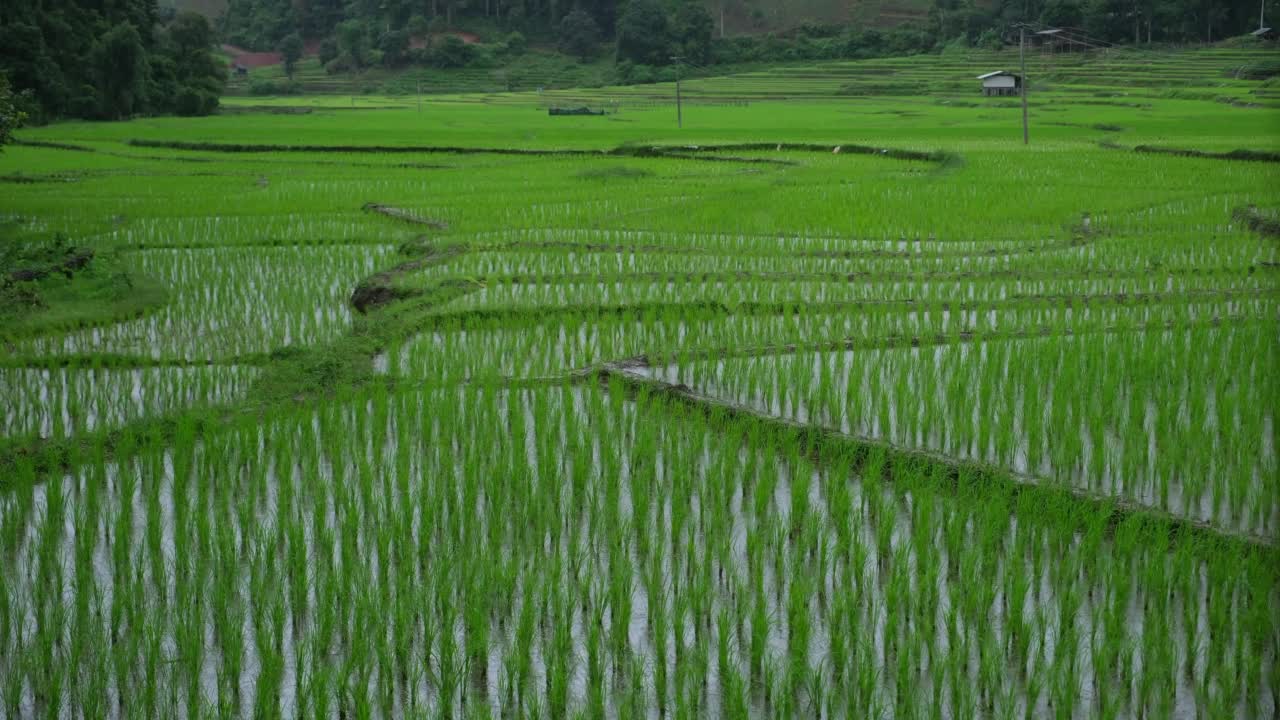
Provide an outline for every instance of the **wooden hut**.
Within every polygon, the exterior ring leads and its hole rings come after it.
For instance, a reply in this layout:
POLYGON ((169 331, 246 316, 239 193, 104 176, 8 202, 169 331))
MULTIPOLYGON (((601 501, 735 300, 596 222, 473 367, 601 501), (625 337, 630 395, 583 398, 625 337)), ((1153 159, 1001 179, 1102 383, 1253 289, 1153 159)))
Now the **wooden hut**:
POLYGON ((977 76, 982 82, 982 89, 984 96, 1015 96, 1020 94, 1022 83, 1022 77, 1016 74, 1000 70, 977 76))

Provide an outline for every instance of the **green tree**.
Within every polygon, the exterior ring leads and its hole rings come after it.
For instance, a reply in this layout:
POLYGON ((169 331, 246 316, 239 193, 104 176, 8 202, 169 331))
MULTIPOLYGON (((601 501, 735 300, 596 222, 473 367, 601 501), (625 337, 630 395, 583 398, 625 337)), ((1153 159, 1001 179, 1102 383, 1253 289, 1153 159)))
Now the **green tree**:
POLYGON ((178 14, 167 32, 167 48, 172 58, 174 78, 177 88, 171 109, 181 115, 208 115, 216 109, 225 80, 224 69, 212 55, 213 33, 208 21, 201 15, 187 11, 178 14))
POLYGON ((405 28, 409 33, 412 38, 423 38, 427 36, 430 31, 430 23, 425 16, 418 14, 413 14, 406 24, 405 28))
POLYGON ((123 119, 146 110, 146 90, 149 78, 149 62, 140 34, 133 24, 126 21, 115 25, 95 44, 91 53, 91 62, 97 73, 97 87, 99 91, 99 116, 105 119, 123 119))
POLYGON ((406 30, 392 30, 381 35, 378 44, 378 48, 382 53, 381 61, 384 66, 393 68, 401 66, 407 63, 409 59, 410 36, 406 30))
POLYGON ((629 4, 617 21, 616 36, 617 60, 646 65, 665 65, 670 61, 671 40, 668 19, 661 6, 653 0, 636 0, 629 4))
POLYGON ((575 9, 562 18, 559 26, 558 41, 558 47, 562 52, 577 57, 584 62, 596 54, 600 40, 600 29, 595 20, 589 13, 581 9, 575 9))
POLYGON ((465 67, 470 64, 475 55, 474 49, 460 38, 455 35, 448 35, 431 53, 432 63, 438 67, 446 69, 465 67))
POLYGON ((221 18, 222 33, 228 42, 254 50, 263 51, 277 48, 286 35, 297 30, 299 24, 295 15, 294 4, 289 0, 230 0, 221 18))
POLYGON ((304 43, 300 33, 294 32, 288 35, 282 40, 279 50, 282 56, 284 69, 288 78, 292 81, 296 68, 297 62, 302 58, 304 50, 304 43))
POLYGON ((1082 24, 1083 18, 1080 5, 1074 0, 1050 0, 1045 6, 1041 16, 1041 23, 1050 27, 1066 27, 1077 28, 1082 24))
POLYGON ((339 24, 336 29, 338 47, 346 57, 352 67, 358 70, 364 67, 368 46, 368 39, 367 30, 364 24, 358 20, 348 20, 339 24))
POLYGON ((12 132, 19 127, 25 119, 25 114, 18 108, 7 77, 4 73, 0 73, 0 148, 9 142, 12 136, 12 132))
POLYGON ((714 27, 713 18, 703 5, 695 0, 686 0, 676 8, 671 24, 677 52, 686 60, 701 64, 709 63, 711 52, 711 44, 714 27))
POLYGON ((63 117, 116 119, 133 115, 181 110, 176 104, 181 96, 188 112, 208 112, 215 106, 222 87, 222 67, 212 56, 212 31, 204 17, 183 13, 158 13, 156 0, 1 0, 0 5, 0 72, 5 72, 29 121, 43 122, 63 117))
POLYGON ((504 42, 507 53, 513 56, 523 55, 528 50, 528 43, 526 37, 521 33, 517 31, 509 33, 504 42))
POLYGON ((12 88, 32 90, 38 105, 33 120, 37 122, 64 112, 72 96, 68 79, 61 66, 54 60, 53 51, 45 41, 42 27, 34 22, 0 22, 0 69, 6 70, 12 88))
POLYGON ((340 53, 336 40, 332 38, 327 38, 320 43, 318 51, 318 57, 321 64, 326 66, 338 57, 340 53))

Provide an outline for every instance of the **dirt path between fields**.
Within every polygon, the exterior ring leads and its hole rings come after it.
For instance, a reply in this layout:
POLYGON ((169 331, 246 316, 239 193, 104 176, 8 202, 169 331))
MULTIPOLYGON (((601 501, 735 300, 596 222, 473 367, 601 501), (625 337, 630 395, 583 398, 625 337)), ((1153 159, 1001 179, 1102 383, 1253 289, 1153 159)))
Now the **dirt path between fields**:
POLYGON ((386 216, 413 224, 425 226, 435 230, 446 230, 450 227, 446 221, 422 217, 404 209, 372 202, 367 202, 362 206, 362 210, 386 216))
POLYGON ((431 265, 442 263, 465 252, 461 247, 441 248, 423 244, 410 249, 418 256, 365 278, 354 288, 350 301, 357 311, 364 314, 395 301, 410 298, 423 294, 419 290, 394 285, 394 281, 403 276, 431 265))

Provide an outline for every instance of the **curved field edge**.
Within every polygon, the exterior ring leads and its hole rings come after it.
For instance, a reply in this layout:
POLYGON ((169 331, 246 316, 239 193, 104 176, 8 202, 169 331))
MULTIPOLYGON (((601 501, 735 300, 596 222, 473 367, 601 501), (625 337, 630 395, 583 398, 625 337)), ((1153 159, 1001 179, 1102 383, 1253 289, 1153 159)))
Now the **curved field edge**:
MULTIPOLYGON (((932 152, 844 143, 734 143, 691 145, 640 144, 626 143, 604 150, 589 150, 569 148, 549 149, 431 145, 320 145, 252 144, 149 140, 136 138, 126 141, 129 146, 176 150, 233 153, 370 153, 379 154, 402 153, 410 154, 503 155, 545 157, 549 156, 618 157, 666 159, 718 159, 698 157, 702 153, 715 153, 723 151, 758 152, 809 152, 880 156, 892 159, 951 164, 962 162, 956 153, 937 151, 932 152)), ((722 157, 723 161, 756 162, 754 158, 722 157)))
POLYGON ((907 490, 929 489, 970 499, 1004 497, 1030 519, 1048 516, 1072 518, 1066 525, 1073 532, 1082 532, 1091 519, 1102 522, 1109 535, 1122 523, 1135 524, 1159 547, 1173 546, 1183 534, 1233 552, 1276 553, 1275 539, 1254 534, 1235 532, 1118 498, 1057 485, 986 464, 957 459, 938 452, 898 446, 886 441, 849 435, 837 431, 761 413, 727 401, 696 393, 686 386, 638 376, 626 371, 626 364, 618 363, 597 370, 592 374, 606 384, 617 382, 635 394, 642 394, 686 407, 718 421, 729 419, 768 433, 775 442, 799 445, 816 464, 831 463, 837 456, 851 462, 858 472, 875 472, 884 483, 907 490), (929 478, 923 485, 902 487, 901 478, 921 476, 929 478), (908 467, 914 472, 897 472, 908 467))
MULTIPOLYGON (((128 273, 111 268, 114 275, 95 278, 87 296, 80 287, 54 288, 52 297, 38 307, 15 310, 14 315, 0 315, 0 364, 13 359, 6 356, 5 344, 41 335, 67 333, 141 318, 163 307, 170 299, 170 290, 154 278, 142 273, 128 273)), ((85 283, 78 274, 73 282, 85 283)))
MULTIPOLYGON (((1124 522, 1137 527, 1157 545, 1172 547, 1184 534, 1216 552, 1275 554, 1275 538, 1236 532, 1120 499, 1055 485, 985 464, 962 460, 931 451, 900 447, 880 440, 850 436, 837 431, 766 415, 725 401, 699 395, 688 388, 630 374, 626 368, 650 362, 647 357, 617 360, 547 378, 509 379, 503 387, 532 387, 598 381, 619 386, 630 394, 679 405, 713 418, 749 425, 776 442, 798 444, 819 463, 839 456, 853 461, 858 470, 879 472, 891 485, 900 477, 928 477, 924 486, 907 488, 973 498, 999 495, 1030 518, 1042 517, 1047 506, 1062 511, 1051 513, 1073 532, 1085 532, 1091 523, 1101 522, 1109 534, 1124 522), (913 473, 894 472, 911 466, 913 473)), ((244 404, 208 409, 196 409, 137 421, 120 428, 66 439, 7 439, 0 446, 0 491, 42 481, 51 474, 69 472, 81 463, 106 457, 118 458, 170 445, 178 435, 197 435, 216 430, 241 415, 265 419, 273 409, 323 398, 352 398, 375 383, 392 392, 404 387, 418 389, 429 384, 377 373, 373 359, 393 343, 437 322, 435 309, 480 288, 478 283, 454 280, 441 283, 407 297, 390 297, 367 306, 346 336, 329 345, 287 350, 252 359, 262 363, 263 371, 244 404)), ((411 258, 360 283, 363 288, 438 258, 429 252, 423 257, 411 258)), ((740 349, 738 354, 771 354, 796 352, 798 345, 740 349)), ((850 340, 819 343, 816 347, 859 347, 867 342, 850 340)), ((883 340, 892 344, 918 344, 929 339, 900 338, 883 340)), ((708 350, 698 354, 713 358, 724 351, 708 350)), ((959 339, 947 336, 932 341, 949 342, 959 339)))

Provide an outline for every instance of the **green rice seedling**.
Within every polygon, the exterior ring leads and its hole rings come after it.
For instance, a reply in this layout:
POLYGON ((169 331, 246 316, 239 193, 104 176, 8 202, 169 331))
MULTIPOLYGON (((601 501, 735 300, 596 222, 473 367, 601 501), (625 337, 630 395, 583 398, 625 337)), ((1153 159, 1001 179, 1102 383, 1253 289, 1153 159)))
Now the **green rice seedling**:
MULTIPOLYGON (((23 138, 82 144, 94 153, 23 144, 7 149, 0 166, 77 174, 76 193, 51 192, 47 182, 10 183, 0 210, 116 257, 129 278, 167 288, 166 304, 78 323, 0 320, 0 550, 9 571, 0 589, 0 670, 6 715, 307 716, 751 717, 1268 715, 1276 705, 1274 536, 1276 513, 1274 390, 1277 249, 1232 218, 1235 206, 1276 207, 1272 164, 1098 147, 1093 123, 1124 125, 1124 143, 1194 147, 1213 153, 1266 142, 1265 109, 1236 107, 1211 96, 1266 103, 1254 81, 1219 76, 1257 51, 1216 48, 1124 60, 1059 55, 1031 154, 1004 138, 1005 106, 959 101, 973 75, 1008 58, 990 52, 806 65, 689 82, 696 96, 798 94, 804 129, 768 99, 733 107, 699 106, 676 139, 659 109, 627 105, 626 122, 569 126, 527 115, 533 95, 448 98, 428 118, 394 107, 284 118, 256 112, 207 120, 207 146, 178 146, 189 120, 25 128, 23 138), (888 71, 948 98, 864 96, 855 106, 828 97, 888 71), (830 132, 854 114, 864 142, 890 152, 862 152, 830 132), (625 185, 583 182, 621 163, 644 170, 625 185), (384 151, 422 142, 424 127, 436 143, 490 152, 384 151), (1208 98, 1161 97, 1164 75, 1193 85, 1208 98), (356 124, 389 145, 376 152, 346 146, 356 124), (699 147, 614 157, 625 142, 699 147), (1098 98, 1098 87, 1124 88, 1127 98, 1098 98), (511 122, 529 126, 529 138, 509 139, 511 122)), ((669 89, 609 88, 626 104, 669 89)))

